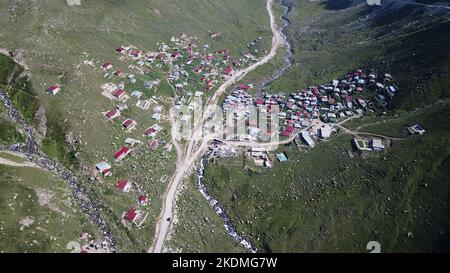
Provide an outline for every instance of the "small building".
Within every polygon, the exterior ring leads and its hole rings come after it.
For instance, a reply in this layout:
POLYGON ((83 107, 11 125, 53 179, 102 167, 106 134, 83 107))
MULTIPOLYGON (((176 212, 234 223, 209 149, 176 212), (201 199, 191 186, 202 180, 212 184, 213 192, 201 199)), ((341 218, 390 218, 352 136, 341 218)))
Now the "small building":
POLYGON ((234 68, 230 65, 229 65, 224 69, 223 73, 228 76, 232 76, 234 73, 234 68))
POLYGON ((276 155, 278 160, 281 162, 287 162, 288 160, 287 155, 286 157, 285 153, 281 153, 276 155))
POLYGON ((134 208, 132 208, 126 212, 124 218, 126 220, 132 223, 136 223, 136 222, 139 217, 139 211, 138 211, 134 208))
POLYGON ((160 113, 155 113, 152 115, 152 119, 156 121, 159 121, 161 117, 160 113))
POLYGON ((381 139, 373 139, 368 143, 370 143, 370 147, 371 147, 373 151, 382 151, 386 148, 385 147, 381 139))
POLYGON ((127 138, 125 141, 125 144, 132 146, 134 146, 138 144, 141 144, 141 141, 131 138, 127 138))
POLYGON ((155 137, 156 135, 156 130, 153 128, 152 127, 148 128, 144 133, 144 137, 145 136, 155 137))
POLYGON ((327 112, 327 121, 332 123, 336 123, 337 121, 337 117, 335 113, 333 113, 329 112, 328 114, 327 112))
POLYGON ((99 163, 95 166, 97 171, 99 171, 103 176, 108 177, 106 176, 111 176, 112 174, 110 170, 111 170, 111 165, 105 161, 99 163))
POLYGON ((257 99, 255 102, 255 103, 257 106, 264 105, 265 101, 261 99, 257 99))
POLYGON ((139 100, 136 105, 136 107, 141 108, 139 109, 146 111, 144 110, 148 110, 151 104, 149 100, 139 100))
POLYGON ((197 97, 202 97, 203 96, 203 92, 198 91, 196 92, 195 92, 194 96, 197 97))
POLYGON ((408 132, 412 135, 424 135, 426 131, 420 124, 414 124, 416 125, 407 128, 408 132))
POLYGON ((142 51, 135 49, 134 49, 129 52, 129 56, 134 57, 132 58, 137 58, 141 57, 143 53, 142 52, 142 51))
POLYGON ((362 151, 369 151, 373 150, 371 149, 368 141, 361 139, 354 138, 352 141, 353 141, 353 143, 357 149, 357 150, 362 151))
POLYGON ((140 99, 140 98, 143 94, 142 92, 138 91, 133 91, 131 94, 131 96, 135 98, 140 99))
POLYGON ((123 127, 127 130, 132 130, 137 124, 137 122, 131 119, 126 119, 128 120, 125 120, 122 124, 123 127))
POLYGON ((112 83, 106 83, 102 84, 100 88, 101 88, 103 92, 111 93, 118 89, 118 86, 116 84, 112 83))
POLYGON ((102 69, 105 71, 111 69, 113 67, 111 63, 106 63, 102 65, 102 69))
POLYGON ((148 203, 148 196, 144 194, 144 195, 139 196, 138 199, 138 203, 141 205, 147 205, 148 203))
POLYGON ((59 86, 55 85, 52 86, 51 86, 47 89, 47 93, 51 95, 55 95, 61 91, 61 88, 59 86))
POLYGON ((106 112, 104 115, 106 118, 112 120, 120 116, 120 111, 116 110, 113 110, 106 112))
POLYGON ((113 72, 113 75, 119 77, 123 77, 125 75, 123 71, 119 70, 117 70, 113 72))
POLYGON ((311 136, 309 132, 305 130, 306 131, 302 131, 301 135, 302 139, 308 146, 313 147, 315 146, 315 143, 311 136))
POLYGON ((318 131, 319 131, 319 137, 323 139, 328 139, 331 135, 333 131, 332 130, 330 126, 323 126, 325 127, 321 127, 318 131))
POLYGON ((127 147, 122 147, 114 156, 114 159, 115 157, 116 161, 120 161, 124 159, 125 157, 129 155, 129 154, 132 150, 127 147))
POLYGON ((239 87, 239 89, 246 91, 250 90, 252 87, 253 86, 242 84, 240 84, 239 87))
POLYGON ((118 183, 118 189, 119 189, 124 192, 128 192, 130 191, 132 186, 130 182, 127 180, 120 180, 118 183))
POLYGON ((121 99, 126 93, 125 91, 121 89, 118 89, 116 90, 112 93, 113 97, 117 99, 121 99))
POLYGON ((154 113, 161 113, 162 111, 162 106, 156 106, 153 110, 154 113))
POLYGON ((124 111, 128 109, 128 105, 124 103, 122 103, 118 105, 117 104, 116 109, 119 111, 124 111))

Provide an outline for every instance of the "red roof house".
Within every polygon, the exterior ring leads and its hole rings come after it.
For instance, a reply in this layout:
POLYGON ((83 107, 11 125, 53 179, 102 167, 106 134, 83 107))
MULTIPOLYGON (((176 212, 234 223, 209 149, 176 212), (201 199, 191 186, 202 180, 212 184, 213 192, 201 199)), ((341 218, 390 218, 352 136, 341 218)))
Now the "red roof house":
POLYGON ((182 56, 180 52, 178 51, 176 51, 171 54, 171 58, 176 60, 177 59, 178 59, 182 56))
POLYGON ((118 162, 119 161, 120 161, 124 159, 131 151, 128 147, 124 147, 120 149, 114 156, 118 162))
POLYGON ((119 89, 115 90, 112 94, 115 98, 119 99, 123 97, 126 93, 125 91, 121 89, 119 89))
POLYGON ((138 201, 140 205, 147 205, 148 201, 148 196, 146 195, 141 195, 140 197, 139 195, 138 201))
POLYGON ((224 70, 224 71, 223 73, 228 76, 229 76, 233 75, 234 71, 233 67, 230 65, 228 65, 224 70))
POLYGON ((194 71, 197 75, 198 74, 202 72, 202 68, 203 67, 199 66, 195 68, 194 71))
POLYGON ((248 90, 252 88, 251 86, 243 84, 240 84, 239 87, 239 89, 244 90, 248 90))
POLYGON ((115 70, 117 71, 113 71, 115 72, 113 73, 115 76, 122 77, 124 75, 123 71, 119 70, 115 70))
POLYGON ((59 86, 53 85, 54 86, 50 86, 47 90, 48 93, 52 95, 56 95, 61 90, 59 86))
POLYGON ((130 183, 126 180, 120 180, 118 183, 118 189, 119 189, 125 192, 129 192, 129 191, 131 188, 131 183, 130 183))
POLYGON ((154 135, 156 132, 156 130, 152 127, 148 128, 144 133, 145 136, 154 136, 154 135))
POLYGON ((264 105, 264 100, 260 99, 259 99, 255 101, 256 105, 264 105))
POLYGON ((290 133, 294 132, 295 129, 293 125, 292 127, 291 125, 287 127, 285 131, 290 133))
POLYGON ((213 87, 213 80, 211 79, 210 78, 207 82, 206 87, 205 87, 208 91, 212 89, 213 87))
POLYGON ((135 208, 132 208, 126 212, 124 219, 126 220, 134 223, 137 219, 138 214, 135 208))
POLYGON ((122 124, 122 125, 125 129, 129 130, 133 129, 136 125, 137 124, 136 121, 135 121, 131 119, 129 119, 125 120, 122 124))
POLYGON ((111 120, 116 118, 116 117, 120 116, 120 112, 116 110, 114 110, 107 112, 105 115, 105 117, 111 120))
POLYGON ((102 174, 106 177, 113 175, 112 174, 110 169, 104 169, 102 172, 102 174))
POLYGON ((129 54, 129 55, 134 57, 137 58, 141 56, 142 55, 142 51, 135 49, 134 49, 130 51, 129 54))
POLYGON ((106 63, 102 65, 102 69, 104 70, 108 70, 112 68, 112 64, 110 63, 106 63))

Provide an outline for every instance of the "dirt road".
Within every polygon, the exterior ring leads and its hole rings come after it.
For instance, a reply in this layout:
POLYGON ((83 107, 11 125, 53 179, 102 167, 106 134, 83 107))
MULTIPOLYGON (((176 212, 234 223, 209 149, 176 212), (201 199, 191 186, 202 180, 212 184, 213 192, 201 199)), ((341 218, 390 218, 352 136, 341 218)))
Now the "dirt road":
MULTIPOLYGON (((173 219, 173 209, 176 196, 177 190, 184 176, 193 168, 195 163, 207 149, 209 138, 203 138, 200 143, 196 143, 198 139, 193 136, 202 131, 202 125, 206 118, 205 116, 199 123, 194 125, 194 129, 184 151, 175 137, 177 133, 172 130, 172 140, 177 151, 177 169, 170 182, 164 196, 163 206, 161 214, 157 221, 155 236, 152 246, 149 250, 149 252, 159 253, 163 251, 164 243, 170 230, 173 219)), ((273 0, 267 0, 267 9, 270 19, 270 23, 273 35, 272 46, 270 53, 257 62, 246 68, 238 71, 224 82, 206 104, 205 113, 208 113, 212 106, 216 105, 220 96, 231 86, 244 77, 250 72, 258 67, 267 63, 275 57, 279 48, 283 46, 285 42, 285 38, 276 23, 276 18, 272 10, 273 0)), ((172 124, 175 124, 173 118, 171 117, 172 124)))

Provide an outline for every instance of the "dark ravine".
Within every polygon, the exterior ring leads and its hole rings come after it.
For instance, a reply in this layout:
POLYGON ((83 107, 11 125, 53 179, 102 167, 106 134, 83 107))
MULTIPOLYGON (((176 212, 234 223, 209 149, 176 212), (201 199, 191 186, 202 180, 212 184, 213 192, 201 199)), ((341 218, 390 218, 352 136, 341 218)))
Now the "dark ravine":
POLYGON ((28 122, 21 118, 18 112, 13 105, 4 91, 0 89, 0 99, 7 109, 9 117, 17 124, 22 126, 27 139, 26 144, 15 144, 8 148, 11 151, 24 153, 31 161, 42 168, 47 170, 55 174, 68 184, 72 191, 72 195, 81 211, 86 215, 91 218, 93 222, 97 225, 104 238, 108 243, 111 252, 115 252, 115 246, 116 242, 111 232, 106 223, 101 217, 100 212, 91 195, 84 190, 75 174, 71 171, 67 169, 59 163, 51 159, 40 150, 35 140, 35 130, 28 122))
MULTIPOLYGON (((212 149, 203 156, 197 169, 197 188, 201 194, 202 194, 219 217, 223 220, 225 229, 228 235, 232 237, 236 241, 247 249, 251 253, 256 253, 257 249, 251 241, 243 235, 239 234, 236 228, 233 224, 230 218, 219 201, 210 194, 204 182, 205 168, 210 159, 212 159, 219 156, 214 151, 214 149, 212 149)), ((272 83, 278 79, 292 66, 293 62, 292 58, 293 54, 293 48, 291 42, 286 34, 286 30, 291 24, 287 17, 293 8, 293 4, 292 0, 281 0, 281 4, 285 7, 285 12, 281 17, 284 23, 282 30, 285 40, 286 55, 285 56, 285 64, 276 71, 272 76, 270 80, 262 82, 262 88, 258 88, 258 96, 260 96, 265 89, 272 83)))

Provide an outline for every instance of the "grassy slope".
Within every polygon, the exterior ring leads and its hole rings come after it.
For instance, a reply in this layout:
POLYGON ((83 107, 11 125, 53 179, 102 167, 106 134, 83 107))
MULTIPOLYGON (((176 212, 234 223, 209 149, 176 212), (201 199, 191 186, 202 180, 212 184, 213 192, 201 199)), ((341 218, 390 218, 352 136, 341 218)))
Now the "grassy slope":
POLYGON ((358 8, 351 10, 335 10, 333 5, 317 3, 312 3, 308 1, 294 1, 295 5, 289 17, 292 23, 291 27, 287 30, 289 37, 293 40, 294 56, 294 65, 282 78, 271 86, 270 89, 276 91, 285 91, 295 90, 311 84, 321 84, 341 75, 358 66, 368 58, 369 54, 377 55, 381 50, 376 48, 371 45, 363 46, 358 46, 356 42, 368 36, 367 30, 356 31, 347 27, 359 13, 363 11, 364 7, 358 8))
POLYGON ((65 248, 69 242, 77 240, 81 232, 95 233, 95 229, 90 223, 78 210, 64 182, 56 178, 48 172, 31 168, 19 168, 0 165, 0 215, 2 215, 0 227, 0 252, 70 252, 65 248), (45 192, 49 193, 51 197, 47 205, 41 205, 36 190, 40 193, 45 192), (32 217, 35 221, 30 227, 23 227, 19 222, 27 217, 32 217), (61 226, 66 227, 61 230, 61 226))
POLYGON ((308 1, 298 0, 290 16, 293 25, 289 30, 289 36, 294 39, 295 65, 283 78, 271 86, 271 90, 294 90, 312 84, 321 84, 346 73, 358 67, 373 68, 381 72, 386 71, 392 73, 401 90, 392 105, 396 108, 410 109, 425 105, 439 98, 448 97, 448 81, 450 70, 449 64, 450 54, 447 49, 450 42, 448 14, 427 14, 428 10, 409 5, 399 8, 388 6, 380 8, 360 5, 347 9, 342 9, 345 5, 338 6, 332 5, 328 1, 312 3, 308 1))

